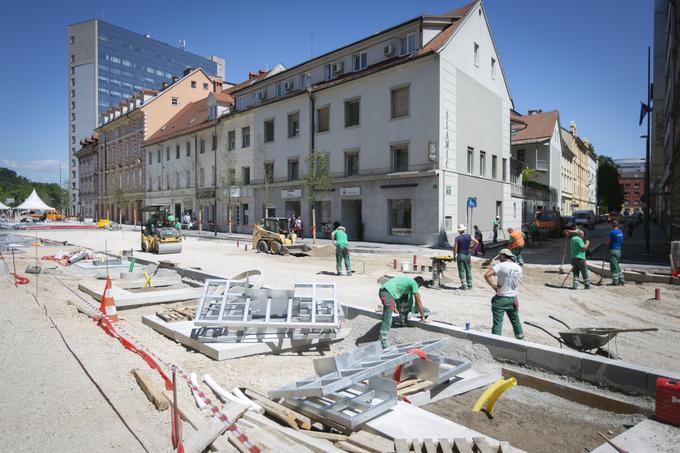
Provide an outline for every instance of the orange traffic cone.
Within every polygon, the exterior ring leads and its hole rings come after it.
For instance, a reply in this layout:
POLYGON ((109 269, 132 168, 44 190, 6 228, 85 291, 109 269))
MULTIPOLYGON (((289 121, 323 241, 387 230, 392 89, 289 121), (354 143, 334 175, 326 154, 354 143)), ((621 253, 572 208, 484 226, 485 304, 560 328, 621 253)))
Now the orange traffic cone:
POLYGON ((119 318, 118 319, 114 298, 109 295, 112 285, 110 278, 111 277, 107 277, 103 294, 102 295, 101 302, 99 310, 106 315, 111 322, 118 322, 119 318))

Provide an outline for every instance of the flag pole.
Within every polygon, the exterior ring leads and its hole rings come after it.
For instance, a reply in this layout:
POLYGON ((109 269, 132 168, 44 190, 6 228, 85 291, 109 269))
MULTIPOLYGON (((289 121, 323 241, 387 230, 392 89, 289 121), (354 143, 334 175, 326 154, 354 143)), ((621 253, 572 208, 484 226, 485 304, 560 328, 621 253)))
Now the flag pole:
MULTIPOLYGON (((650 123, 651 111, 647 113, 646 153, 645 170, 645 209, 644 216, 645 250, 648 255, 650 252, 650 219, 651 215, 650 210, 650 123)), ((651 83, 651 48, 648 46, 648 62, 647 73, 648 77, 647 92, 648 90, 647 106, 651 107, 652 88, 651 83)))

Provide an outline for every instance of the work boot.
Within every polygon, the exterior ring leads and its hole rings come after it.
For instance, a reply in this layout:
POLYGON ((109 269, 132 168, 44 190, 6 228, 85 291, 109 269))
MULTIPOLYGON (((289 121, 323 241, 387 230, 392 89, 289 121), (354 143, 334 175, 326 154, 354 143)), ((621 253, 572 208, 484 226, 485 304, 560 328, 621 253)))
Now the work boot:
POLYGON ((467 289, 466 285, 461 285, 458 289, 462 290, 466 290, 467 289))
POLYGON ((585 286, 584 284, 584 289, 588 290, 591 289, 591 285, 590 284, 586 284, 585 286))
POLYGON ((620 286, 624 286, 625 283, 622 279, 619 283, 620 286))
POLYGON ((336 274, 337 276, 341 276, 342 274, 342 272, 341 271, 337 271, 336 274))

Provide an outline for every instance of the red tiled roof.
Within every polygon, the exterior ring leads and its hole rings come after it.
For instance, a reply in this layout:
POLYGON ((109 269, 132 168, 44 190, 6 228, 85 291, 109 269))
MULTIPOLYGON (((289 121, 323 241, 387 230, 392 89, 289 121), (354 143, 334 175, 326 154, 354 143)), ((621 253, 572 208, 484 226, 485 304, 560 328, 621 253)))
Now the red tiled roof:
POLYGON ((260 69, 259 71, 255 72, 250 72, 248 80, 246 80, 229 88, 224 91, 230 94, 234 92, 266 78, 268 71, 260 69))
POLYGON ((552 136, 558 117, 558 111, 549 111, 520 116, 511 115, 511 119, 517 119, 525 123, 527 127, 518 130, 511 138, 512 143, 533 141, 537 140, 546 139, 552 136))

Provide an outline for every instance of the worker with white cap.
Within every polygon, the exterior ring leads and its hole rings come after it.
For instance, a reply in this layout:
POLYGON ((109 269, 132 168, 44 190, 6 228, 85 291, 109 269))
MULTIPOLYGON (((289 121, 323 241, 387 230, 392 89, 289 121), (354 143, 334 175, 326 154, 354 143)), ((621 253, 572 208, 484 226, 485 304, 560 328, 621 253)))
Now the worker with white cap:
POLYGON ((478 245, 478 241, 465 232, 466 228, 462 223, 458 227, 458 235, 455 239, 453 250, 453 255, 456 260, 459 276, 461 283, 460 289, 472 289, 473 281, 471 267, 470 248, 474 249, 478 245))
POLYGON ((493 222, 493 244, 497 243, 498 232, 501 224, 500 217, 501 216, 496 216, 494 221, 493 222))
POLYGON ((502 335, 503 317, 506 313, 512 325, 514 333, 516 339, 523 339, 524 335, 518 313, 519 307, 519 302, 517 298, 517 291, 522 274, 522 268, 514 262, 516 258, 511 250, 504 248, 500 252, 493 260, 497 259, 501 262, 493 266, 488 269, 484 276, 485 280, 495 292, 495 294, 491 301, 491 308, 493 319, 492 335, 502 335), (491 280, 494 275, 496 276, 496 284, 491 280))

